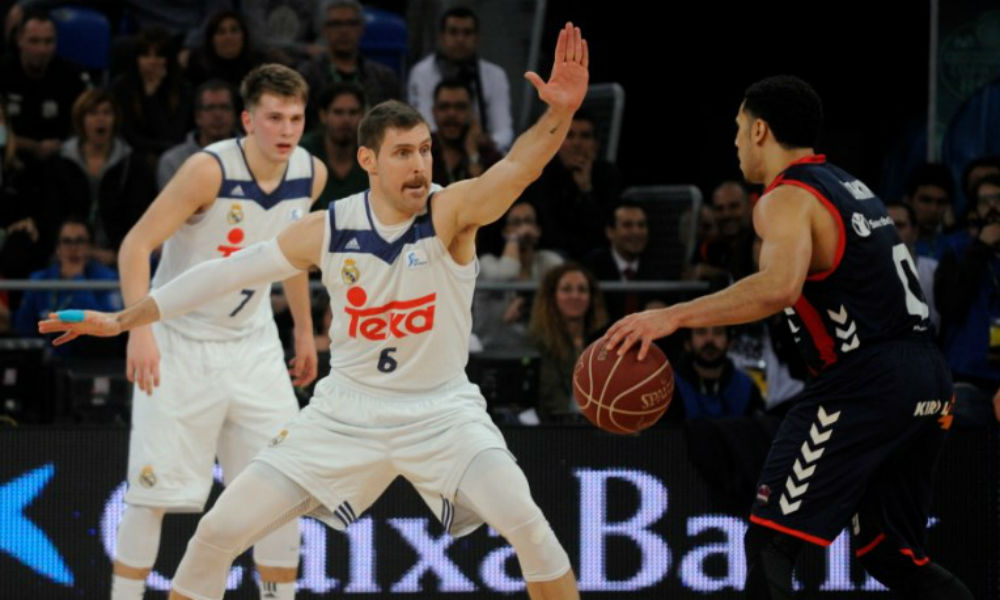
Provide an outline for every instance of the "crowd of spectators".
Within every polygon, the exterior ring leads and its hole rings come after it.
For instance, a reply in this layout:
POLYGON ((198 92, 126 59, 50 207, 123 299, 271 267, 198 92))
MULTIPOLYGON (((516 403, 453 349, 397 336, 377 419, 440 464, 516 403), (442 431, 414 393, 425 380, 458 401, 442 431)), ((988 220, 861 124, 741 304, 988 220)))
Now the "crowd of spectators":
MULTIPOLYGON (((298 69, 310 84, 309 127, 300 144, 325 163, 330 176, 315 209, 367 188, 368 176, 357 162, 357 126, 366 109, 386 99, 405 99, 422 112, 433 133, 434 182, 444 185, 479 175, 502 157, 515 139, 508 73, 479 53, 480 20, 464 6, 448 9, 438 23, 437 48, 403 72, 363 54, 360 43, 365 30, 365 9, 354 0, 242 2, 217 1, 180 6, 166 15, 139 7, 113 24, 133 22, 134 31, 117 31, 108 70, 91 72, 57 54, 57 26, 45 9, 58 2, 16 2, 6 17, 6 43, 0 69, 0 278, 49 280, 114 280, 117 245, 186 159, 210 143, 241 134, 239 82, 256 65, 276 60, 298 69)), ((623 179, 615 164, 602 158, 596 117, 584 111, 576 114, 562 149, 502 219, 479 232, 480 282, 529 282, 538 288, 482 289, 474 297, 474 348, 486 354, 501 352, 538 359, 537 397, 529 404, 540 422, 581 422, 570 389, 575 358, 615 319, 677 298, 629 287, 629 283, 663 280, 648 246, 657 235, 648 205, 622 198, 623 179)), ((883 198, 917 269, 936 335, 949 360, 965 410, 981 415, 1000 385, 1000 158, 984 157, 968 163, 957 185, 949 169, 939 164, 922 165, 911 174, 901 198, 883 198), (958 192, 966 200, 960 215, 952 208, 958 192)), ((780 411, 807 376, 780 316, 757 324, 683 332, 661 344, 677 367, 677 393, 666 422, 780 411)), ((757 242, 751 223, 755 192, 736 181, 720 181, 697 211, 681 217, 696 233, 682 278, 707 283, 706 290, 722 288, 755 270, 757 242)), ((122 301, 115 292, 94 290, 14 292, 0 296, 0 329, 12 336, 33 336, 36 318, 61 307, 115 309, 122 301)), ((321 304, 317 322, 330 322, 321 304)))

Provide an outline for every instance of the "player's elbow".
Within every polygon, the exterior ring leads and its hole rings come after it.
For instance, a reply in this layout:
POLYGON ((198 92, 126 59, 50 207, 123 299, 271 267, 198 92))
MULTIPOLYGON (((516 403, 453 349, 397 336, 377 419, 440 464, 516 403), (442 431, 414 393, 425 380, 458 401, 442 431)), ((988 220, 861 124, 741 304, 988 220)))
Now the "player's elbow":
POLYGON ((795 304, 801 295, 802 289, 801 283, 795 282, 777 282, 772 288, 772 290, 767 299, 769 306, 775 312, 782 310, 795 304))

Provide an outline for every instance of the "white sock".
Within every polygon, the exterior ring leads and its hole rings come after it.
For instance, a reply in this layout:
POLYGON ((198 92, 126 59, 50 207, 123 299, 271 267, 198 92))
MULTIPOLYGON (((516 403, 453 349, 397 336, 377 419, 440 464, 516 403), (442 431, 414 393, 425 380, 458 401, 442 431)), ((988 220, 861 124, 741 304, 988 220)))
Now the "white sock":
POLYGON ((268 582, 261 581, 259 584, 261 600, 294 600, 295 594, 295 582, 290 582, 286 583, 268 582))
POLYGON ((111 596, 111 600, 142 600, 145 589, 145 580, 134 579, 128 578, 113 574, 112 577, 111 596))

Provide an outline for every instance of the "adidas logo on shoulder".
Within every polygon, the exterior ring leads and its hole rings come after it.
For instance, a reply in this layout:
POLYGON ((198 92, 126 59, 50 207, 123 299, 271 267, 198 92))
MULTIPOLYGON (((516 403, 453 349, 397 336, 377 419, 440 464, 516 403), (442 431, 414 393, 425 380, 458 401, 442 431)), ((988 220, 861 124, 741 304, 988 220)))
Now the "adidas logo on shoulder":
POLYGON ((360 245, 356 238, 352 238, 345 246, 345 250, 360 250, 360 245))
POLYGON ((242 189, 241 185, 237 184, 232 189, 229 195, 234 197, 238 196, 245 197, 245 193, 242 189))

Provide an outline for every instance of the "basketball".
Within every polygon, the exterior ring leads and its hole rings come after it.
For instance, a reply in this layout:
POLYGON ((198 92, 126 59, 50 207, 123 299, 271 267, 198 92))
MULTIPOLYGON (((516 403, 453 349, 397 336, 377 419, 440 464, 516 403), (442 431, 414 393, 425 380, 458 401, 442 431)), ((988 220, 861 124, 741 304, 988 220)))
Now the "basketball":
POLYGON ((637 359, 639 344, 634 345, 624 354, 619 356, 616 349, 609 352, 605 350, 606 339, 602 337, 588 346, 577 360, 573 375, 574 397, 581 411, 591 423, 603 430, 617 434, 629 434, 641 431, 651 426, 664 414, 672 399, 674 384, 672 368, 663 352, 655 345, 651 345, 643 362, 637 359))

